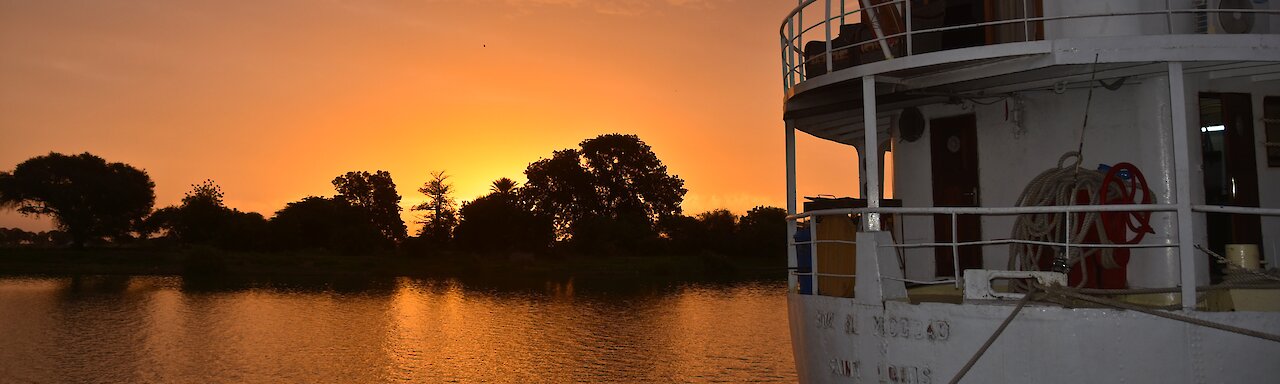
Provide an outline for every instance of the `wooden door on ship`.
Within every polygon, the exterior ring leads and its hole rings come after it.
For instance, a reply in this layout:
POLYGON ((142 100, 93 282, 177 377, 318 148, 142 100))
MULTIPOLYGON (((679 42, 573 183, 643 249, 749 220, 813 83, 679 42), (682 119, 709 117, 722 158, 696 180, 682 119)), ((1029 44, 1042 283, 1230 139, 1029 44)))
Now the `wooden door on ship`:
MULTIPOLYGON (((1202 158, 1204 177, 1205 204, 1250 207, 1259 207, 1259 185, 1255 144, 1251 95, 1243 93, 1200 93, 1199 99, 1202 158)), ((1217 213, 1207 213, 1206 217, 1209 248, 1223 255, 1226 244, 1256 244, 1262 249, 1260 216, 1217 213)), ((1219 263, 1210 262, 1211 278, 1216 282, 1222 278, 1222 267, 1219 263)))
MULTIPOLYGON (((932 191, 934 205, 940 207, 975 207, 980 205, 976 121, 975 115, 970 114, 930 120, 931 159, 932 167, 932 191)), ((956 236, 960 242, 981 241, 981 220, 979 215, 957 215, 956 236)), ((977 246, 959 247, 959 265, 961 270, 982 268, 982 248, 977 246)), ((951 247, 935 248, 936 276, 953 276, 955 272, 951 247)), ((934 238, 936 242, 952 242, 952 215, 934 215, 934 238)))

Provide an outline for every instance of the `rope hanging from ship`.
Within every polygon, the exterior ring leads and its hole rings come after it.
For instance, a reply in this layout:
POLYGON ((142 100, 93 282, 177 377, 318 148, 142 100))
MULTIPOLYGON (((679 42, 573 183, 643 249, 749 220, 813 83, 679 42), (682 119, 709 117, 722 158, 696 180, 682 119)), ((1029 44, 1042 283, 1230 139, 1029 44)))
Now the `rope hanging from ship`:
POLYGON ((1280 282, 1280 271, 1272 270, 1266 272, 1252 269, 1244 268, 1232 263, 1223 256, 1207 248, 1200 244, 1195 244, 1195 248, 1209 255, 1224 268, 1224 276, 1222 285, 1240 287, 1240 286, 1247 287, 1261 283, 1280 282))

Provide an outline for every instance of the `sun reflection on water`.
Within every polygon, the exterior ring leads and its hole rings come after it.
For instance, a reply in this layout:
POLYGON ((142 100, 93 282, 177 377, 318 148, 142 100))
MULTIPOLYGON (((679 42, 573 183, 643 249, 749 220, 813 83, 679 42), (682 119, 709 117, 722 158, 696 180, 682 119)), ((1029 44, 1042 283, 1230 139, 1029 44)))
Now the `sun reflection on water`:
POLYGON ((395 279, 384 289, 285 288, 265 286, 219 290, 186 290, 181 279, 148 277, 94 279, 32 279, 0 278, 0 382, 440 382, 444 381, 547 382, 795 381, 786 325, 784 288, 783 284, 692 285, 637 292, 583 291, 574 280, 547 282, 532 290, 495 290, 468 286, 456 280, 395 279))

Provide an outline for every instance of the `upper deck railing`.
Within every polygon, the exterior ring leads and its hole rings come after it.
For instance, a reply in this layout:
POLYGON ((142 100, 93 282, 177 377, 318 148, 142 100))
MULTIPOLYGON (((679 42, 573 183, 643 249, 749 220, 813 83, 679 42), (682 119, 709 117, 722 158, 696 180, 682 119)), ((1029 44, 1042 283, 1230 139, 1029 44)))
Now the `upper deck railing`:
POLYGON ((968 13, 953 11, 945 0, 801 0, 780 25, 784 91, 803 81, 839 70, 864 64, 909 56, 978 46, 1076 37, 1105 36, 1242 33, 1255 34, 1280 33, 1280 27, 1270 28, 1280 17, 1280 0, 1241 3, 1262 8, 1246 9, 1222 8, 1231 3, 1214 1, 1166 0, 1159 6, 1150 1, 1109 2, 1069 0, 997 0, 988 8, 977 8, 982 2, 953 2, 970 7, 968 13), (975 12, 983 14, 980 22, 975 12))

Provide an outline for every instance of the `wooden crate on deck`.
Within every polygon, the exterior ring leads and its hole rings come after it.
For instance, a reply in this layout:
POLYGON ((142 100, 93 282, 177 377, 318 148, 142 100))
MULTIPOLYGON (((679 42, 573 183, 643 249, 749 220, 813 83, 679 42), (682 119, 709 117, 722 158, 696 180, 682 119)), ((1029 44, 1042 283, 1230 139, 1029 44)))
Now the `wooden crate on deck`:
MULTIPOLYGON (((817 272, 823 274, 831 274, 852 275, 856 274, 856 245, 851 243, 818 243, 817 248, 817 272)), ((853 242, 856 238, 857 224, 849 215, 826 215, 818 217, 816 239, 821 240, 837 240, 853 242)), ((854 289, 854 277, 819 276, 817 286, 819 295, 842 297, 853 297, 854 289)))
MULTIPOLYGON (((816 273, 823 274, 855 275, 857 258, 855 242, 859 224, 859 215, 836 214, 815 216, 817 232, 814 237, 818 240, 841 240, 849 243, 815 243, 817 258, 816 273)), ((854 297, 855 277, 817 276, 817 295, 847 297, 854 297)), ((853 208, 863 208, 867 206, 866 200, 846 197, 837 198, 819 197, 806 197, 807 201, 802 204, 805 212, 828 209, 853 208)), ((881 227, 887 230, 894 228, 893 214, 881 215, 881 227)), ((901 199, 881 199, 881 205, 887 207, 902 207, 901 199)))

